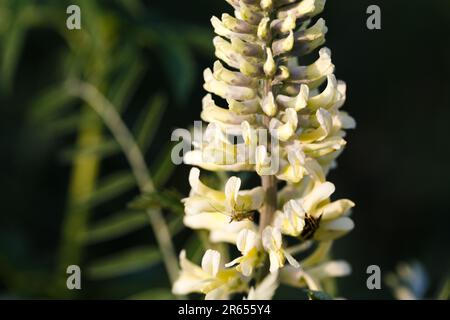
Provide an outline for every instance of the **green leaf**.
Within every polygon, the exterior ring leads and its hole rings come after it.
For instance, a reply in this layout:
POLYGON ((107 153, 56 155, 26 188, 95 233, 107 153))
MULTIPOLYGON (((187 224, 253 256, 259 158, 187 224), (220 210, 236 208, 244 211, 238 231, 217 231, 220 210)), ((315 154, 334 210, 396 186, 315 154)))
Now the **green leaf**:
POLYGON ((147 151, 152 143, 159 126, 162 117, 165 109, 167 105, 167 101, 166 97, 161 94, 158 94, 153 97, 149 103, 148 107, 144 108, 135 127, 135 134, 137 143, 143 154, 147 151))
POLYGON ((118 196, 130 190, 135 187, 136 183, 134 176, 128 171, 124 172, 120 172, 112 174, 101 180, 98 186, 94 192, 84 201, 83 205, 91 206, 95 206, 105 202, 118 196))
POLYGON ((174 163, 172 162, 171 157, 172 147, 173 147, 171 143, 169 143, 160 151, 153 161, 153 165, 150 170, 152 174, 154 183, 157 188, 164 186, 172 175, 176 167, 174 163))
POLYGON ((85 239, 86 243, 91 244, 118 238, 122 236, 137 230, 146 226, 148 226, 148 216, 143 212, 139 211, 135 212, 131 211, 125 211, 113 215, 97 223, 88 229, 85 235, 85 239))
POLYGON ((74 114, 72 115, 65 116, 55 120, 50 121, 46 123, 44 128, 42 128, 42 133, 46 135, 60 136, 66 134, 75 132, 79 127, 80 123, 84 118, 79 114, 74 114))
POLYGON ((214 38, 214 34, 211 30, 199 27, 195 27, 183 26, 185 31, 184 40, 187 44, 195 49, 200 53, 209 58, 214 55, 214 49, 213 42, 210 40, 214 38))
POLYGON ((174 296, 169 289, 163 288, 157 288, 135 294, 129 297, 128 296, 128 300, 171 300, 175 298, 174 296))
POLYGON ((119 2, 123 8, 130 13, 135 16, 139 16, 141 14, 145 12, 145 8, 143 4, 138 0, 117 0, 118 4, 119 2))
POLYGON ((321 291, 319 291, 307 290, 307 294, 309 299, 312 300, 333 300, 332 297, 325 293, 321 291))
POLYGON ((184 225, 183 220, 184 216, 178 214, 169 222, 168 227, 171 235, 173 236, 184 230, 184 225))
POLYGON ((111 278, 121 276, 136 272, 141 271, 154 265, 162 259, 158 249, 150 247, 141 247, 139 248, 134 248, 127 251, 116 254, 112 256, 100 259, 90 264, 88 268, 88 276, 94 280, 110 279, 111 278))
POLYGON ((167 78, 171 85, 176 101, 181 105, 185 104, 194 84, 196 66, 195 65, 194 60, 188 47, 183 43, 182 38, 172 33, 166 33, 161 36, 160 45, 161 50, 160 55, 167 78))
POLYGON ((69 95, 65 89, 59 85, 45 89, 38 97, 33 99, 28 116, 28 121, 34 124, 38 124, 42 126, 42 122, 51 120, 56 119, 71 106, 71 102, 75 100, 73 96, 69 95))
POLYGON ((118 112, 120 113, 125 110, 129 103, 132 97, 137 90, 139 86, 139 82, 142 78, 145 73, 147 66, 140 60, 130 56, 128 59, 134 59, 131 64, 126 66, 126 72, 124 69, 123 74, 112 86, 111 92, 110 96, 111 96, 110 100, 113 105, 116 106, 118 112))
POLYGON ((447 278, 446 282, 445 280, 437 296, 437 299, 440 300, 449 300, 450 298, 450 278, 447 278))
POLYGON ((204 248, 201 238, 200 232, 204 231, 202 229, 201 231, 194 233, 187 241, 185 247, 186 252, 188 257, 190 257, 190 260, 195 263, 200 263, 205 251, 204 248))
POLYGON ((13 80, 18 63, 24 43, 27 27, 25 24, 24 19, 26 12, 30 8, 24 8, 24 10, 18 14, 13 20, 11 27, 6 34, 5 38, 3 41, 3 52, 0 71, 0 81, 1 87, 5 92, 9 93, 12 87, 13 80))
POLYGON ((174 191, 166 190, 158 192, 148 193, 139 196, 129 203, 129 207, 133 209, 142 210, 148 209, 161 208, 169 210, 180 215, 184 215, 184 209, 181 203, 181 198, 179 194, 174 191))
POLYGON ((77 148, 71 147, 64 150, 61 154, 61 159, 65 162, 70 162, 75 158, 80 155, 94 155, 100 158, 104 158, 118 154, 121 150, 118 144, 115 140, 107 140, 103 141, 97 145, 83 148, 77 148))

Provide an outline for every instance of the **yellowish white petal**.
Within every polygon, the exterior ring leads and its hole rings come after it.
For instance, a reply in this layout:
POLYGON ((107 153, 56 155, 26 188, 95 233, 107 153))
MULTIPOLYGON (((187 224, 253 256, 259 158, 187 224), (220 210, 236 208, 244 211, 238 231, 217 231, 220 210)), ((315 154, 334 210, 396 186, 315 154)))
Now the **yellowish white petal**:
POLYGON ((273 298, 275 292, 279 285, 278 278, 278 273, 274 272, 266 276, 263 281, 254 287, 251 288, 247 297, 247 300, 269 300, 273 298))
POLYGON ((203 270, 212 277, 216 277, 220 267, 220 261, 221 259, 220 254, 217 250, 208 249, 204 255, 202 259, 201 265, 203 270))

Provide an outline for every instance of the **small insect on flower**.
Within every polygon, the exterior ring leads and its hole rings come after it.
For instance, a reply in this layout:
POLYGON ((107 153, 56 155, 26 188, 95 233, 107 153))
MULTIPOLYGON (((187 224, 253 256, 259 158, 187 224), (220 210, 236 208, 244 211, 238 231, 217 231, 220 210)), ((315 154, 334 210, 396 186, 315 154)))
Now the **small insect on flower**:
POLYGON ((255 211, 261 207, 264 197, 264 192, 260 186, 249 191, 241 190, 241 179, 234 176, 229 178, 225 186, 224 195, 225 193, 225 211, 215 209, 219 212, 228 216, 231 218, 230 223, 234 221, 242 221, 247 219, 253 222, 255 211))
POLYGON ((234 210, 232 213, 230 223, 234 221, 242 221, 247 219, 254 222, 256 210, 249 211, 241 210, 234 210))
POLYGON ((319 227, 321 219, 322 219, 322 215, 321 215, 317 218, 315 218, 307 213, 306 212, 304 221, 305 223, 304 227, 300 235, 300 238, 305 241, 306 240, 310 240, 314 235, 316 231, 319 227))
POLYGON ((211 206, 212 207, 218 212, 229 217, 230 217, 230 223, 234 222, 234 221, 238 222, 246 220, 254 221, 256 212, 258 212, 255 210, 245 210, 245 205, 243 205, 239 208, 234 207, 233 209, 232 207, 230 212, 226 212, 215 207, 212 203, 208 201, 211 206))

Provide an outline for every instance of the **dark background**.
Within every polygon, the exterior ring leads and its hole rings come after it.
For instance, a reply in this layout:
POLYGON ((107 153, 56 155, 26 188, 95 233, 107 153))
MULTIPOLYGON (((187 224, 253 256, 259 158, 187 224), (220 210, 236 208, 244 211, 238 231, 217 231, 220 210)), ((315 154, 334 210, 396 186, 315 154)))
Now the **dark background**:
MULTIPOLYGON (((352 299, 392 298, 392 294, 383 282, 383 290, 369 291, 366 287, 366 267, 372 264, 379 265, 384 275, 394 270, 400 261, 419 261, 427 272, 430 282, 427 296, 432 297, 449 275, 450 174, 448 170, 450 123, 450 2, 438 0, 428 1, 343 1, 329 0, 323 15, 329 29, 326 45, 332 50, 337 77, 347 82, 348 89, 347 102, 344 108, 356 119, 358 127, 348 135, 348 146, 339 160, 339 167, 328 177, 338 188, 334 196, 350 198, 357 204, 353 216, 357 227, 349 235, 335 243, 334 258, 349 260, 353 268, 352 276, 339 280, 339 295, 352 299), (371 4, 380 5, 382 12, 382 29, 371 31, 366 28, 366 8, 371 4)), ((64 1, 35 1, 36 7, 52 8, 62 16, 54 26, 36 23, 31 25, 23 37, 23 44, 15 55, 17 63, 8 91, 6 83, 0 97, 1 114, 0 121, 1 178, 0 183, 0 291, 5 298, 53 297, 45 287, 53 276, 61 238, 61 227, 67 207, 71 162, 64 157, 64 151, 75 144, 77 131, 54 131, 44 135, 48 122, 30 121, 36 99, 45 88, 62 82, 72 70, 64 57, 70 50, 57 28, 64 29, 65 10, 64 1), (29 291, 24 283, 34 283, 34 289, 29 291)), ((99 15, 112 16, 122 22, 115 30, 119 34, 114 48, 122 48, 129 41, 138 43, 132 50, 148 66, 123 117, 129 126, 139 119, 139 113, 149 97, 161 92, 167 99, 167 105, 154 141, 145 156, 150 166, 157 165, 157 153, 165 147, 174 128, 186 128, 199 118, 203 93, 201 71, 213 64, 212 35, 209 18, 231 10, 222 0, 168 1, 143 1, 144 13, 136 19, 163 39, 147 46, 132 37, 134 21, 133 15, 125 11, 125 1, 91 1, 97 6, 99 15), (192 38, 192 44, 185 45, 192 38)), ((78 296, 90 298, 124 298, 141 289, 167 286, 167 279, 160 264, 136 274, 98 282, 88 280, 86 289, 78 296)), ((111 253, 133 243, 154 243, 150 228, 145 228, 133 234, 103 245, 88 247, 83 254, 82 265, 97 256, 111 253)), ((94 209, 93 221, 119 206, 125 206, 137 193, 137 189, 131 188, 94 209)), ((176 190, 184 196, 190 191, 187 181, 189 167, 177 167, 162 187, 176 190)), ((119 154, 102 159, 100 177, 118 169, 127 167, 123 157, 119 154)), ((0 22, 5 11, 14 17, 33 1, 17 1, 17 5, 6 1, 0 9, 0 22), (7 12, 4 7, 16 7, 7 12)), ((4 27, 1 46, 4 64, 9 51, 6 40, 9 28, 4 27)), ((184 231, 174 239, 178 250, 183 248, 190 232, 184 231)), ((79 0, 82 11, 83 30, 73 32, 92 32, 84 23, 84 2, 79 0)), ((286 291, 282 297, 296 298, 295 291, 286 291)), ((117 51, 111 49, 104 57, 109 60, 117 51)), ((80 109, 79 102, 71 106, 73 113, 80 109)))

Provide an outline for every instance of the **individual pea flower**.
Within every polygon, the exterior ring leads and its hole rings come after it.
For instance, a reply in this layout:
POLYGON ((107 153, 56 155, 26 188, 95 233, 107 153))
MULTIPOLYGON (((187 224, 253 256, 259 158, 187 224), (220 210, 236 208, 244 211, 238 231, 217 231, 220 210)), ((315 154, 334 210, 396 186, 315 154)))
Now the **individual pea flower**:
POLYGON ((225 215, 229 217, 229 221, 241 221, 247 218, 250 218, 252 214, 262 206, 264 199, 264 191, 262 187, 257 187, 250 190, 240 190, 241 186, 241 179, 234 176, 229 178, 226 183, 224 191, 215 190, 207 186, 200 181, 200 170, 196 168, 192 168, 189 177, 189 182, 192 189, 189 197, 184 199, 185 211, 188 216, 192 216, 204 212, 213 212, 225 215))
POLYGON ((289 263, 289 264, 297 268, 301 265, 295 260, 295 258, 282 248, 282 237, 281 233, 278 229, 271 226, 267 226, 263 231, 262 236, 262 243, 265 250, 269 254, 270 266, 270 272, 272 273, 277 272, 277 270, 284 266, 285 258, 289 263))
POLYGON ((282 211, 276 212, 276 224, 284 234, 297 237, 303 240, 308 240, 312 238, 319 240, 331 240, 339 237, 350 231, 354 226, 353 222, 347 215, 350 209, 354 207, 354 203, 347 199, 341 199, 330 203, 329 198, 335 189, 334 185, 329 182, 315 182, 310 184, 310 187, 304 191, 300 198, 290 200, 285 203, 282 211))
POLYGON ((310 165, 315 159, 307 158, 300 145, 301 142, 295 141, 291 143, 284 146, 284 150, 281 155, 280 165, 280 169, 276 175, 278 179, 290 182, 291 183, 297 183, 301 181, 305 176, 311 173, 310 170, 311 170, 310 165))
POLYGON ((238 171, 253 170, 254 165, 241 150, 246 150, 247 147, 245 143, 238 145, 231 143, 228 137, 231 132, 221 128, 219 124, 214 122, 209 124, 202 135, 203 141, 194 141, 193 144, 195 149, 186 153, 184 156, 184 163, 200 167, 207 170, 214 171, 221 171, 225 170, 232 171, 238 171))
MULTIPOLYGON (((259 116, 251 113, 247 114, 240 110, 236 110, 225 109, 217 106, 214 101, 211 95, 206 95, 203 100, 203 110, 201 114, 201 119, 207 122, 213 123, 218 126, 222 130, 226 130, 230 134, 241 134, 244 129, 242 125, 244 122, 247 123, 246 127, 249 128, 258 124, 261 120, 259 116)), ((227 100, 230 101, 234 101, 234 105, 238 108, 238 103, 234 100, 227 100)))
POLYGON ((224 191, 219 191, 208 187, 200 181, 200 170, 192 167, 189 178, 191 189, 190 197, 183 199, 186 214, 184 218, 184 224, 193 229, 205 229, 210 231, 210 239, 214 242, 228 242, 235 243, 237 234, 243 229, 256 230, 256 225, 250 220, 244 218, 251 218, 255 211, 261 207, 264 199, 264 192, 261 187, 254 188, 250 190, 240 190, 241 180, 236 177, 231 177, 227 182, 224 191))
POLYGON ((233 269, 225 269, 221 263, 221 256, 219 252, 214 250, 208 249, 202 258, 201 267, 194 264, 186 258, 186 252, 183 250, 180 254, 180 261, 181 269, 180 276, 174 284, 172 290, 174 294, 183 295, 196 292, 206 294, 205 299, 227 299, 231 293, 245 290, 246 284, 241 281, 239 273, 233 269))
POLYGON ((238 249, 242 255, 234 260, 226 264, 226 267, 231 267, 237 264, 239 265, 235 268, 244 275, 248 277, 251 276, 254 269, 254 267, 258 265, 261 259, 260 250, 261 246, 260 241, 261 241, 259 235, 255 231, 248 229, 244 229, 239 232, 237 238, 237 242, 236 244, 238 249))
MULTIPOLYGON (((349 275, 351 272, 351 267, 347 262, 340 260, 330 260, 329 255, 333 242, 331 241, 320 241, 312 253, 301 261, 301 268, 297 268, 287 267, 282 269, 280 274, 279 281, 284 284, 300 288, 307 288, 314 291, 322 291, 325 280, 330 278, 343 277, 349 275)), ((288 248, 292 252, 299 248, 303 247, 308 243, 304 243, 294 248, 288 248)), ((308 245, 302 250, 307 250, 312 246, 308 245)))

